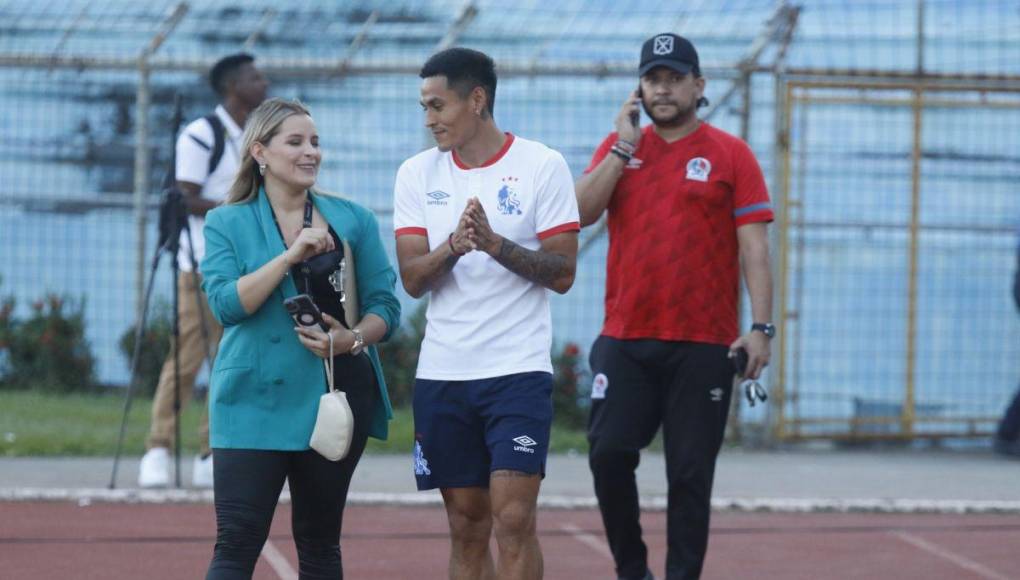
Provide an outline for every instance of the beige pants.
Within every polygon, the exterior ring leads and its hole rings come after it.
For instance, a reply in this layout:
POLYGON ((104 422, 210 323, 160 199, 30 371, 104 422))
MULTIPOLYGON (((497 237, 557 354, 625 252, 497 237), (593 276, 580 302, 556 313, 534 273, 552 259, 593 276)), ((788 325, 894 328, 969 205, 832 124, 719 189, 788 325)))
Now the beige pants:
MULTIPOLYGON (((180 394, 181 410, 185 409, 190 401, 198 372, 208 355, 206 342, 203 338, 201 325, 204 320, 208 334, 208 347, 214 356, 223 332, 222 328, 213 317, 205 295, 200 288, 200 276, 191 272, 181 272, 178 280, 179 302, 179 336, 180 394)), ((174 400, 174 351, 177 346, 172 343, 169 355, 163 366, 153 400, 150 434, 147 441, 147 449, 158 447, 173 448, 175 423, 173 404, 174 400)), ((206 406, 199 428, 200 447, 203 455, 209 453, 209 438, 208 411, 206 406)))

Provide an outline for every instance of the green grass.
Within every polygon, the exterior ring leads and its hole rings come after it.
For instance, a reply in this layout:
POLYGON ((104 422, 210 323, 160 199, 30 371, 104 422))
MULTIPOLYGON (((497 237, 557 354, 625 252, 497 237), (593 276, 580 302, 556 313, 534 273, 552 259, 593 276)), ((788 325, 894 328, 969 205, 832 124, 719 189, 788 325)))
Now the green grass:
MULTIPOLYGON (((58 394, 33 391, 7 391, 0 391, 0 456, 77 456, 112 455, 115 451, 123 411, 124 399, 123 391, 104 394, 58 394)), ((142 455, 150 421, 151 398, 135 397, 125 431, 124 453, 128 455, 142 455)), ((197 425, 203 409, 199 403, 194 403, 184 410, 181 425, 182 450, 196 452, 198 448, 197 425)))
MULTIPOLYGON (((123 392, 96 394, 60 394, 31 391, 0 390, 0 456, 108 456, 114 453, 124 405, 123 392)), ((369 440, 367 453, 386 454, 411 454, 414 432, 410 409, 395 409, 388 441, 369 440)), ((127 425, 123 450, 126 455, 139 455, 143 453, 150 420, 151 399, 136 397, 133 401, 127 425)), ((552 432, 551 451, 555 453, 570 452, 587 453, 587 445, 584 430, 572 430, 554 424, 552 432)), ((193 453, 198 451, 197 426, 205 403, 194 402, 184 410, 181 431, 184 451, 193 453)))

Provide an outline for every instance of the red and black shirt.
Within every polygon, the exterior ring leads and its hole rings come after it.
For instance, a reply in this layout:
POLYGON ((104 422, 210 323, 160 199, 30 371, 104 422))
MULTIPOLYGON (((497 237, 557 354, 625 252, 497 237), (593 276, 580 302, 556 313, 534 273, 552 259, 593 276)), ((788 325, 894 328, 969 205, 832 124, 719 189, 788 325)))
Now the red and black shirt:
MULTIPOLYGON (((694 132, 669 144, 650 125, 644 128, 639 146, 618 182, 608 207, 609 246, 603 335, 621 339, 647 338, 674 341, 690 341, 729 345, 738 335, 737 307, 739 287, 737 228, 748 223, 773 221, 773 212, 762 172, 751 150, 744 141, 704 122, 694 132)), ((601 143, 585 173, 592 171, 604 158, 618 138, 614 132, 601 143)))

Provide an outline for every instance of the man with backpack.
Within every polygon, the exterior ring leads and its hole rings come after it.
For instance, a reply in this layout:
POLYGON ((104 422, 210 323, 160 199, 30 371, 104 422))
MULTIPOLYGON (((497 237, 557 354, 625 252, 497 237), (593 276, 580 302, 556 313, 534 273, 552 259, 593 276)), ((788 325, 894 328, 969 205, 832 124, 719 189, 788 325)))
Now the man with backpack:
MULTIPOLYGON (((222 58, 210 69, 209 82, 221 100, 214 112, 188 124, 178 138, 176 145, 176 186, 181 191, 188 216, 188 227, 180 233, 180 247, 177 257, 180 273, 178 281, 179 301, 179 343, 173 345, 162 369, 153 400, 151 426, 146 445, 147 451, 140 463, 138 484, 142 487, 160 487, 168 485, 170 480, 170 450, 173 446, 176 416, 174 409, 175 369, 175 349, 179 349, 180 381, 180 401, 182 410, 190 399, 198 372, 206 359, 214 356, 222 331, 213 317, 201 288, 198 266, 204 254, 204 215, 222 202, 234 180, 241 156, 243 127, 248 116, 266 97, 269 82, 255 66, 253 55, 239 53, 222 58)), ((199 427, 200 453, 194 460, 193 483, 196 487, 211 487, 213 480, 212 458, 208 440, 208 416, 206 412, 199 427)))

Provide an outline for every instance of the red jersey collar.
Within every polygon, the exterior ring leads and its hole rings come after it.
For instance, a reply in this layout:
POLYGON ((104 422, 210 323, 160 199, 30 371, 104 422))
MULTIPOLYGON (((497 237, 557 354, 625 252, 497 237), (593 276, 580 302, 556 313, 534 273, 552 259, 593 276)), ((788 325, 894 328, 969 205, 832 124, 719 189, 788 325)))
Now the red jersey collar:
POLYGON ((453 160, 456 166, 463 170, 468 170, 488 167, 496 163, 503 158, 510 148, 514 140, 514 135, 508 132, 504 132, 507 138, 501 148, 490 158, 481 165, 477 167, 470 167, 464 164, 457 154, 456 150, 451 150, 453 160))
POLYGON ((647 125, 645 131, 645 136, 651 135, 663 144, 671 147, 694 139, 704 131, 708 124, 706 121, 700 121, 698 126, 695 130, 676 141, 668 142, 660 135, 655 130, 654 124, 647 125))

